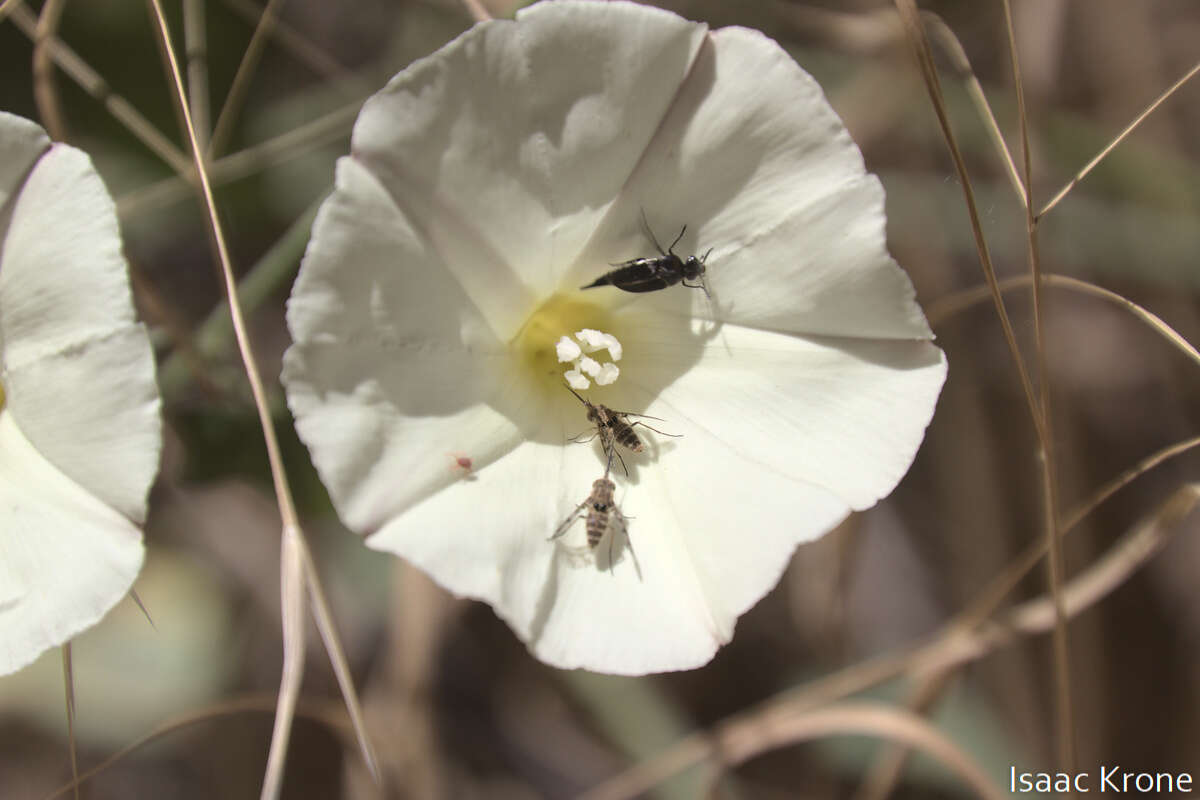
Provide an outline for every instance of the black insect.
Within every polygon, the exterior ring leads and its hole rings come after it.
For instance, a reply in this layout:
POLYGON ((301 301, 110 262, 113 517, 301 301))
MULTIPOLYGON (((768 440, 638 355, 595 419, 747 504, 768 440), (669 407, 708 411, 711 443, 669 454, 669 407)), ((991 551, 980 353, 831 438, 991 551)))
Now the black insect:
POLYGON ((653 257, 635 259, 611 265, 617 267, 581 289, 610 285, 622 290, 635 293, 642 293, 660 290, 679 283, 690 288, 701 288, 711 298, 704 279, 706 268, 706 260, 712 248, 701 257, 688 256, 685 260, 673 252, 673 248, 681 239, 686 231, 686 224, 665 253, 650 228, 643 212, 642 225, 660 255, 653 257))
MULTIPOLYGON (((569 386, 568 390, 587 407, 587 419, 595 425, 595 433, 583 442, 590 442, 598 435, 601 439, 602 448, 607 457, 606 478, 611 467, 612 458, 615 453, 627 475, 629 473, 622 457, 616 451, 615 444, 619 444, 635 453, 642 453, 646 447, 632 427, 640 425, 663 435, 677 438, 682 435, 668 434, 639 421, 630 423, 627 419, 631 416, 639 416, 658 420, 659 418, 625 412, 615 411, 601 404, 594 404, 582 397, 569 386)), ((579 437, 573 437, 577 442, 579 437)))

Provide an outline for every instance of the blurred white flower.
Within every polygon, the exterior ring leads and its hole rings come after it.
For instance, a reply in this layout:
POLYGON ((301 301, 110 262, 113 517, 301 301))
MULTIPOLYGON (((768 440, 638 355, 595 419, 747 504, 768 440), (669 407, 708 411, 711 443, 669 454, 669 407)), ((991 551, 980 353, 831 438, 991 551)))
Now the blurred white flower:
POLYGON ((4 391, 0 421, 0 675, 12 672, 97 622, 130 588, 144 558, 140 524, 145 517, 147 492, 158 467, 161 435, 153 358, 144 328, 135 321, 114 204, 85 153, 51 141, 36 124, 0 111, 0 385, 4 391))
POLYGON ((484 22, 400 74, 366 104, 353 131, 352 154, 338 163, 336 188, 319 215, 287 312, 294 343, 285 359, 284 379, 297 426, 343 520, 373 547, 404 556, 456 593, 488 601, 539 658, 554 665, 628 674, 696 667, 732 637, 736 619, 774 586, 794 550, 890 492, 913 460, 944 379, 945 365, 905 275, 885 251, 882 190, 817 85, 774 43, 757 32, 730 27, 716 32, 661 10, 624 3, 548 2, 528 8, 514 21, 484 22), (652 415, 668 438, 646 431, 644 453, 621 452, 629 470, 611 472, 633 551, 619 541, 613 562, 586 558, 584 522, 553 543, 546 541, 604 474, 603 436, 589 446, 567 442, 587 427, 586 410, 564 387, 564 363, 611 339, 620 377, 586 397, 618 411, 652 415), (643 209, 659 240, 669 242, 688 224, 676 251, 684 256, 711 248, 706 279, 713 296, 679 285, 639 295, 608 286, 579 291, 618 261, 657 255, 640 228, 643 209), (448 450, 469 456, 476 480, 463 481, 444 465, 448 450))

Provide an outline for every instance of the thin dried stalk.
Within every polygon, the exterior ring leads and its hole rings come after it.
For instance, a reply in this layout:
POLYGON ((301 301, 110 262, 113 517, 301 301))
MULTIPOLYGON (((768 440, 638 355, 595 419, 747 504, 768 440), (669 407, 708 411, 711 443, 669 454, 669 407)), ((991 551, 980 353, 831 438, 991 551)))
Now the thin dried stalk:
MULTIPOLYGON (((1033 177, 1027 113, 1010 1, 1002 0, 1016 96, 1021 145, 1027 234, 1027 251, 1032 287, 1035 339, 1035 368, 1038 379, 1040 411, 1043 423, 1041 470, 1044 536, 1049 556, 1047 564, 1048 581, 1055 612, 1053 643, 1056 725, 1059 771, 1074 775, 1076 761, 1073 705, 1070 678, 1070 655, 1062 593, 1065 576, 1057 507, 1057 478, 1049 392, 1050 375, 1046 367, 1044 313, 1037 222, 1033 214, 1033 177)), ((1069 790, 1066 795, 1071 798, 1074 792, 1069 790)))
POLYGON ((931 51, 914 0, 895 0, 911 46, 925 82, 933 107, 959 178, 980 261, 1009 350, 1014 362, 1029 411, 1043 448, 1047 440, 1039 405, 1036 400, 1031 381, 1018 347, 1009 316, 1000 293, 990 254, 984 237, 972 186, 956 138, 950 125, 931 51))
POLYGON ((206 151, 211 125, 208 72, 208 53, 205 14, 206 4, 201 0, 187 0, 183 3, 185 51, 188 79, 188 92, 193 120, 196 128, 197 139, 201 146, 202 152, 206 151))
MULTIPOLYGON (((304 633, 300 599, 305 583, 315 585, 315 575, 306 575, 306 569, 311 567, 271 417, 265 391, 251 346, 238 296, 231 263, 212 191, 188 107, 178 62, 170 45, 170 36, 160 0, 149 0, 169 65, 177 101, 183 117, 207 211, 207 215, 222 270, 234 332, 255 403, 264 437, 277 501, 282 521, 281 572, 281 590, 283 594, 283 629, 284 665, 274 733, 261 797, 267 800, 277 797, 281 785, 284 756, 300 684, 297 676, 303 665, 304 633)), ((335 632, 330 627, 321 627, 323 639, 337 670, 343 668, 344 656, 335 632)), ((373 768, 373 757, 364 728, 356 728, 364 757, 373 768)), ((348 708, 358 707, 358 702, 352 685, 342 685, 348 708)), ((313 593, 314 601, 324 605, 319 591, 313 593)), ((352 720, 361 720, 361 714, 351 711, 352 720)))
POLYGON ((218 118, 211 141, 205 149, 210 160, 225 149, 238 113, 240 111, 253 76, 277 19, 281 0, 269 0, 260 18, 240 63, 218 118))
MULTIPOLYGON (((95 100, 103 105, 113 117, 123 124, 147 149, 156 154, 177 174, 186 175, 191 168, 189 158, 164 136, 127 101, 112 91, 111 87, 71 49, 57 38, 45 39, 45 48, 57 66, 95 100)), ((17 28, 32 41, 36 41, 37 23, 32 13, 20 0, 15 0, 8 9, 10 16, 17 28)))
POLYGON ((69 757, 75 798, 79 800, 79 778, 75 729, 76 708, 74 686, 72 651, 71 643, 67 642, 61 648, 65 697, 65 708, 67 723, 69 757))
MULTIPOLYGON (((693 733, 654 758, 642 762, 586 792, 582 800, 617 800, 639 796, 679 771, 711 759, 721 759, 725 731, 751 728, 789 717, 844 698, 904 674, 919 677, 978 660, 1021 635, 1044 633, 1055 625, 1052 599, 1044 596, 1016 607, 999 623, 980 628, 954 620, 921 645, 911 645, 856 664, 797 689, 784 692, 753 709, 735 715, 711 730, 693 733)), ((1117 588, 1158 552, 1200 500, 1200 485, 1191 484, 1180 487, 1166 502, 1121 538, 1105 555, 1070 581, 1062 593, 1067 617, 1076 616, 1117 588)), ((1075 523, 1068 521, 1062 532, 1067 533, 1075 523)))
POLYGON ((51 44, 55 39, 63 11, 66 4, 65 0, 48 0, 43 6, 36 25, 32 63, 33 92, 42 122, 53 139, 63 141, 67 138, 67 131, 55 80, 51 44))
POLYGON ((1085 177, 1114 149, 1126 138, 1164 102, 1200 71, 1200 61, 1182 77, 1139 114, 1133 121, 1090 161, 1038 212, 1037 218, 1039 219, 1060 203, 1073 188, 1085 177))

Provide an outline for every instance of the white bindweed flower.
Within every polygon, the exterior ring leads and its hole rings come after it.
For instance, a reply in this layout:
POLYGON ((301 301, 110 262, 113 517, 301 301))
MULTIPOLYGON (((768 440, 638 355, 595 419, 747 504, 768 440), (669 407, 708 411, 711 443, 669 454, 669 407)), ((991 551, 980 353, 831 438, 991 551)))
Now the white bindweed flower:
POLYGON ((366 104, 353 131, 352 154, 338 162, 336 189, 322 209, 287 311, 294 344, 285 357, 284 379, 297 426, 343 520, 373 547, 404 556, 456 593, 488 601, 539 658, 555 665, 631 675, 703 665, 733 634, 735 621, 775 584, 795 549, 891 491, 915 456, 944 378, 945 365, 905 275, 885 251, 882 190, 817 85, 778 45, 751 29, 713 31, 660 10, 626 3, 548 2, 527 9, 514 21, 484 22, 400 74, 366 104), (629 540, 614 522, 601 546, 588 550, 584 518, 547 542, 605 475, 604 435, 587 445, 588 410, 564 388, 566 361, 580 360, 575 377, 587 377, 585 358, 621 364, 612 384, 592 387, 583 400, 656 418, 625 417, 646 445, 640 454, 618 447, 610 476, 629 540), (665 247, 688 225, 674 250, 682 257, 711 250, 704 279, 712 295, 680 284, 638 295, 610 286, 579 290, 623 261, 659 255, 641 229, 641 213, 665 247), (464 481, 444 466, 447 451, 469 456, 474 480, 464 481))
POLYGON ((0 675, 12 672, 97 622, 130 588, 144 558, 140 524, 145 517, 147 492, 157 468, 161 439, 158 396, 151 349, 144 329, 135 321, 114 204, 86 154, 68 146, 52 143, 36 124, 0 111, 0 383, 4 392, 0 417, 0 675))

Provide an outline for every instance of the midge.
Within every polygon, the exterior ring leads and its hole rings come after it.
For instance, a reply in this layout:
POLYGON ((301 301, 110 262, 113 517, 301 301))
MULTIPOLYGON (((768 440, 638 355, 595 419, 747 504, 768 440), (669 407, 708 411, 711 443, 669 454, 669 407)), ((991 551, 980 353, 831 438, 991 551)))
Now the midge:
MULTIPOLYGON (((615 453, 627 475, 629 473, 623 459, 615 449, 615 444, 619 444, 635 453, 642 453, 646 447, 632 427, 640 425, 663 435, 677 438, 683 435, 668 434, 639 421, 630 423, 627 417, 634 416, 644 416, 651 419, 660 419, 655 417, 615 411, 602 404, 594 404, 584 398, 568 385, 566 387, 587 409, 587 419, 596 425, 595 434, 581 443, 591 442, 598 435, 601 439, 602 448, 607 457, 606 478, 611 467, 612 458, 615 453)), ((578 435, 571 440, 578 441, 578 435)))
POLYGON ((712 249, 699 258, 693 255, 683 259, 673 252, 673 248, 681 239, 686 231, 686 224, 665 253, 650 228, 643 210, 641 219, 645 231, 653 243, 660 256, 635 259, 611 265, 617 267, 580 289, 587 289, 605 285, 611 285, 622 290, 635 293, 642 293, 660 290, 679 283, 690 288, 702 288, 708 298, 712 299, 704 279, 706 268, 705 262, 712 249))

